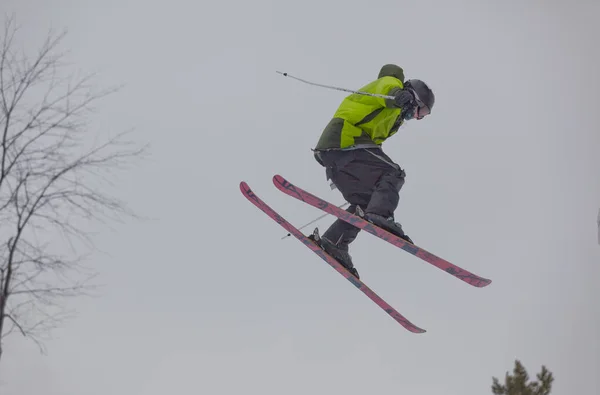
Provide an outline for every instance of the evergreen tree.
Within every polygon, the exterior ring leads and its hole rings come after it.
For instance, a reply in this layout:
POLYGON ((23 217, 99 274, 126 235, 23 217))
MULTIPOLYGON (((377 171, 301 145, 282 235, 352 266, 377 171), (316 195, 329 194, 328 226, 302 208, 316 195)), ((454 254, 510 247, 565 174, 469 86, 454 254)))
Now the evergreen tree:
POLYGON ((507 372, 505 376, 505 383, 501 385, 497 378, 493 377, 493 381, 492 390, 494 395, 550 395, 552 383, 554 380, 552 373, 543 366, 541 372, 537 374, 537 381, 533 381, 529 382, 529 376, 526 370, 520 361, 516 360, 512 375, 507 372))

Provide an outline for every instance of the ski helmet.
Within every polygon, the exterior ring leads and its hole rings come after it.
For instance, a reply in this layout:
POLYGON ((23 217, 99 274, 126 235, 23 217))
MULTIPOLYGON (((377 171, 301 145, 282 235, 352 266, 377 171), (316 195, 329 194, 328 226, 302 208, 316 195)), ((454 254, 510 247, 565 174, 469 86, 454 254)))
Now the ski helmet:
POLYGON ((428 111, 427 113, 430 113, 434 105, 435 101, 435 96, 433 92, 423 81, 416 79, 411 79, 406 81, 405 86, 414 93, 416 100, 420 108, 427 107, 428 111))

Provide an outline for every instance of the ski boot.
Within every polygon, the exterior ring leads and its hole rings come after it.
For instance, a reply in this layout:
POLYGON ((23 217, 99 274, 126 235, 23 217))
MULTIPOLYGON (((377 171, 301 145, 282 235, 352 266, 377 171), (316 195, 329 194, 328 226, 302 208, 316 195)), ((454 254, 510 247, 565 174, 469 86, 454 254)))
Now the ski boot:
POLYGON ((326 238, 321 238, 319 234, 318 228, 316 228, 311 235, 307 236, 310 240, 314 242, 322 249, 331 256, 347 270, 354 276, 358 279, 360 279, 358 272, 354 267, 351 256, 348 251, 348 246, 342 247, 335 244, 326 238))
POLYGON ((405 234, 400 223, 395 222, 393 217, 389 217, 387 218, 381 215, 373 213, 365 213, 358 206, 357 211, 357 215, 362 217, 369 222, 395 235, 412 244, 414 243, 409 236, 405 234))

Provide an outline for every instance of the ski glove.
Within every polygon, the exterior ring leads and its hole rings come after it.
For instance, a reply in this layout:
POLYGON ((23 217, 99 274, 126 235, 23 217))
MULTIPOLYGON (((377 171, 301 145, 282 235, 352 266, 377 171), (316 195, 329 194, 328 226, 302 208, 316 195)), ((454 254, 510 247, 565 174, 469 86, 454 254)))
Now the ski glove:
POLYGON ((395 94, 394 102, 398 107, 402 108, 403 119, 408 120, 413 119, 417 105, 415 98, 413 94, 410 90, 401 90, 396 96, 395 94))
POLYGON ((415 100, 415 98, 412 92, 408 90, 402 89, 404 90, 401 90, 396 94, 394 98, 394 102, 397 106, 402 108, 403 110, 407 107, 413 107, 416 105, 415 100))

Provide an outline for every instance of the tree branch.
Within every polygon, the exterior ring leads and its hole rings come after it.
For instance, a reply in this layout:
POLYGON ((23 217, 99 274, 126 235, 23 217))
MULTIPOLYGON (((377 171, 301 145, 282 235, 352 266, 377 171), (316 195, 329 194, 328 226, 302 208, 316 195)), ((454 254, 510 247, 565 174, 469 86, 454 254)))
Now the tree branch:
POLYGON ((15 329, 42 346, 39 336, 59 324, 70 315, 64 312, 62 301, 67 298, 85 295, 95 287, 89 284, 93 274, 82 280, 72 279, 67 274, 76 273, 82 258, 68 259, 77 249, 73 243, 75 239, 83 242, 86 248, 92 247, 92 239, 82 220, 102 222, 106 219, 115 220, 121 215, 136 217, 124 202, 98 187, 98 181, 107 182, 110 170, 121 169, 133 159, 141 157, 147 148, 125 140, 125 132, 90 147, 90 134, 86 117, 93 103, 117 91, 113 89, 98 91, 91 89, 92 75, 76 78, 71 74, 61 78, 64 67, 63 54, 57 50, 65 34, 49 34, 31 61, 26 55, 15 51, 18 30, 11 18, 6 24, 0 46, 0 237, 7 237, 6 242, 0 244, 0 357, 4 337, 15 329), (6 321, 12 326, 7 332, 4 327, 6 321), (70 250, 61 245, 61 241, 68 243, 70 250), (64 240, 57 240, 56 235, 62 235, 64 240))

